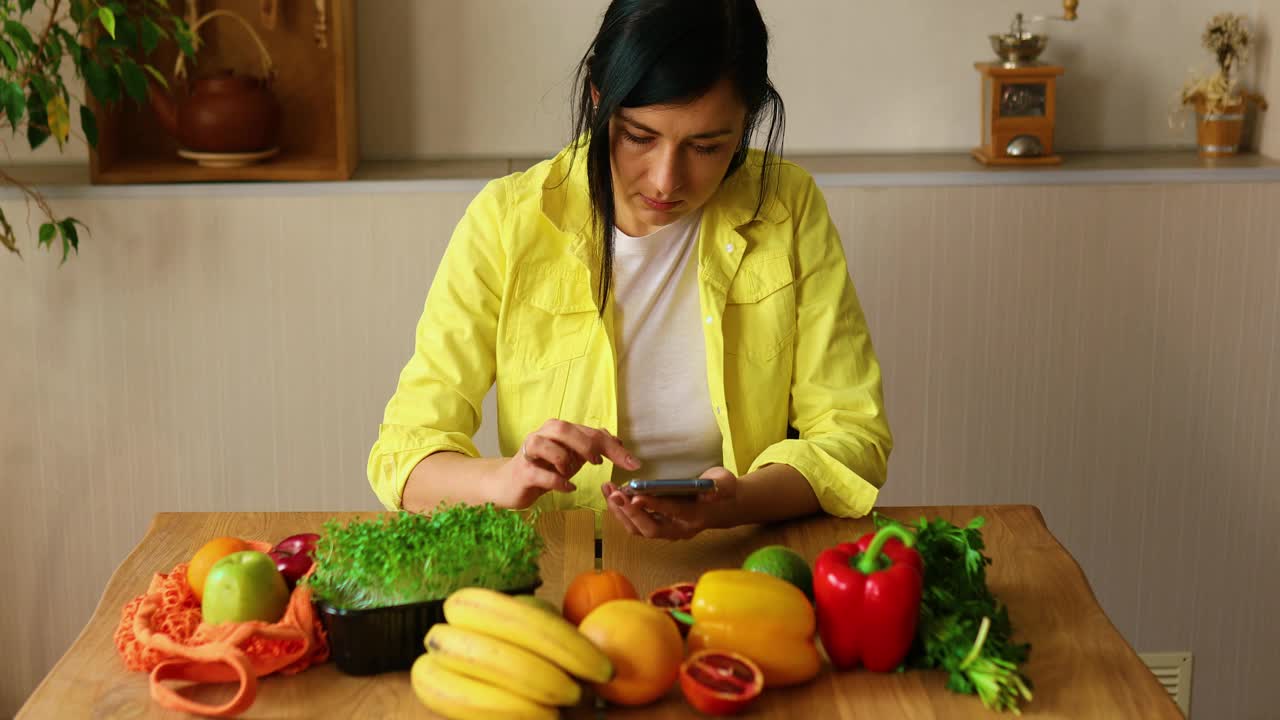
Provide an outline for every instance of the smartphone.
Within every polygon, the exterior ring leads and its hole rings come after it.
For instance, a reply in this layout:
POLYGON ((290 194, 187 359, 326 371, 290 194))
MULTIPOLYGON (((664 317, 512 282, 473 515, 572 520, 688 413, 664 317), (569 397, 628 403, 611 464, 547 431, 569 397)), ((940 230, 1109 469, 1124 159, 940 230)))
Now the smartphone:
POLYGON ((665 496, 695 496, 702 493, 714 491, 716 487, 713 479, 696 478, 690 479, 631 480, 622 486, 622 491, 630 495, 665 496))

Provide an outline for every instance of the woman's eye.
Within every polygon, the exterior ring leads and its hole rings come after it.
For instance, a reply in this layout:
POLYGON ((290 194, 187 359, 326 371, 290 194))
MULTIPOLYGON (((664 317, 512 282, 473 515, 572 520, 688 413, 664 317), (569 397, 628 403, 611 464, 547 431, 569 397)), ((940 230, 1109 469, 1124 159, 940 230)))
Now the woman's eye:
POLYGON ((697 153, 707 155, 712 155, 718 152, 722 146, 720 145, 693 145, 693 148, 697 153))
POLYGON ((643 137, 635 135, 625 130, 622 130, 622 135, 626 141, 639 145, 646 145, 652 142, 653 138, 649 137, 643 137))

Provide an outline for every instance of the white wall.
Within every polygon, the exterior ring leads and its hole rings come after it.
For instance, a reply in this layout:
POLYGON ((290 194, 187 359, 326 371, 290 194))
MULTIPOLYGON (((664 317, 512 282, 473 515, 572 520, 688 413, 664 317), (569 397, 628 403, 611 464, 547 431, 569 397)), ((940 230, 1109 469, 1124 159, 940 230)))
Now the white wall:
MULTIPOLYGON (((1195 718, 1273 718, 1280 703, 1280 623, 1273 619, 1280 583, 1273 526, 1280 507, 1280 243, 1280 183, 1066 187, 824 188, 884 368, 886 402, 896 441, 881 505, 1033 503, 1081 566, 1108 617, 1136 650, 1195 652, 1195 718)), ((57 207, 94 228, 78 257, 59 268, 56 255, 30 249, 24 261, 0 256, 0 487, 0 553, 9 583, 0 612, 0 645, 7 653, 0 684, 0 717, 8 717, 81 630, 109 577, 158 511, 349 509, 377 508, 364 468, 383 408, 409 352, 422 301, 453 228, 475 191, 381 193, 357 187, 340 192, 284 192, 232 186, 216 194, 111 191, 57 198, 57 207)), ((1059 665, 1033 651, 1033 680, 1051 694, 1059 665)), ((493 405, 489 405, 478 444, 493 448, 493 405)), ((5 199, 0 208, 22 218, 22 202, 5 199)))
MULTIPOLYGON (((568 137, 567 98, 573 69, 597 25, 606 0, 379 0, 358 3, 358 74, 362 149, 367 157, 541 156, 558 148, 568 137)), ((758 0, 774 35, 772 72, 789 108, 788 148, 795 153, 968 150, 978 136, 978 80, 972 62, 992 58, 986 35, 1005 30, 1016 11, 1032 14, 1061 14, 1059 0, 906 0, 871 2, 828 0, 758 0)), ((1048 23, 1051 42, 1044 58, 1068 68, 1060 86, 1059 143, 1063 149, 1122 149, 1192 145, 1193 127, 1170 129, 1167 118, 1189 69, 1210 67, 1211 57, 1198 44, 1203 25, 1217 12, 1232 11, 1275 19, 1277 0, 1084 0, 1077 23, 1048 23)), ((41 161, 82 161, 84 150, 79 147, 62 156, 50 150, 39 155, 41 161)), ((1270 59, 1261 53, 1248 71, 1253 80, 1270 59)))
POLYGON ((1271 106, 1271 111, 1260 113, 1257 119, 1259 150, 1270 157, 1280 157, 1280 61, 1275 56, 1275 48, 1280 39, 1280 0, 1260 0, 1258 15, 1258 63, 1259 85, 1271 106))

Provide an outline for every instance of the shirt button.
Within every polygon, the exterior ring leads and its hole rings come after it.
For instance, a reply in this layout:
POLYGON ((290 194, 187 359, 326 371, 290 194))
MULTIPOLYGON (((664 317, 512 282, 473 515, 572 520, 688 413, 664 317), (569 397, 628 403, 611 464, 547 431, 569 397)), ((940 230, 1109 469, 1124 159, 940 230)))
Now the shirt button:
POLYGON ((713 320, 712 316, 706 316, 705 321, 708 325, 712 324, 713 320))
POLYGON ((731 254, 734 250, 735 246, 731 243, 726 245, 726 251, 731 254))

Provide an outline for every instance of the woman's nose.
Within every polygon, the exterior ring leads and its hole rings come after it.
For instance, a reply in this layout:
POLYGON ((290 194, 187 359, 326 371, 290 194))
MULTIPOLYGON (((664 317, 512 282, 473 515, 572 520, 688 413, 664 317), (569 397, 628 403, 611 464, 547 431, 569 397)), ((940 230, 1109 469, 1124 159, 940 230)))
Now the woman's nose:
POLYGON ((655 189, 661 196, 654 199, 664 199, 674 194, 682 186, 682 172, 680 154, 677 147, 669 147, 659 156, 651 170, 651 180, 655 189))

